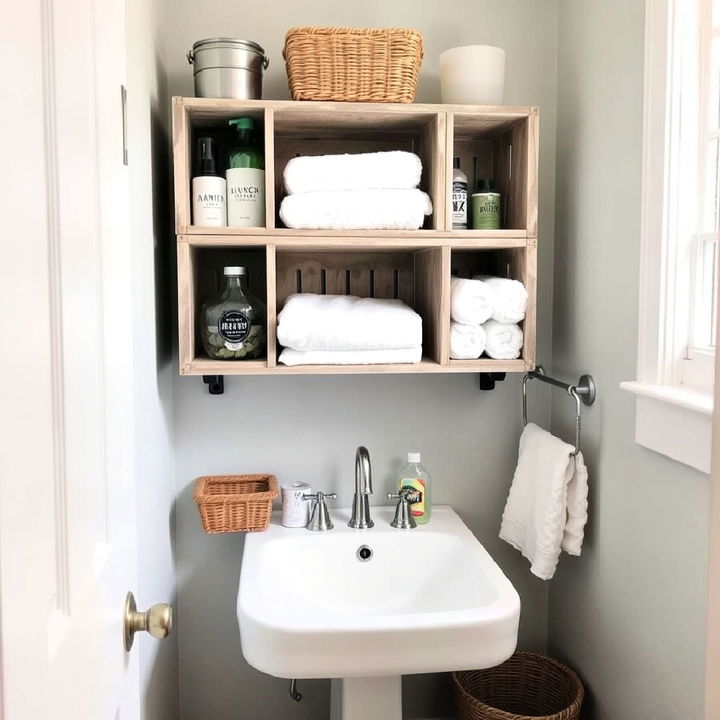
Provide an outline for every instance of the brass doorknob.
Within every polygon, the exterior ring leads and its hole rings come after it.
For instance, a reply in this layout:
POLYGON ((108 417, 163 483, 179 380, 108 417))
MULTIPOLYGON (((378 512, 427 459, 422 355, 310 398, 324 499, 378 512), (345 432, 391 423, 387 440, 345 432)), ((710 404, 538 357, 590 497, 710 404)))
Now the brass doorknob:
POLYGON ((172 608, 169 604, 161 603, 151 606, 147 612, 138 612, 133 592, 128 592, 125 601, 123 618, 124 630, 124 642, 125 650, 129 652, 132 647, 135 633, 139 631, 149 632, 152 636, 158 639, 163 639, 169 634, 172 628, 173 614, 172 608))

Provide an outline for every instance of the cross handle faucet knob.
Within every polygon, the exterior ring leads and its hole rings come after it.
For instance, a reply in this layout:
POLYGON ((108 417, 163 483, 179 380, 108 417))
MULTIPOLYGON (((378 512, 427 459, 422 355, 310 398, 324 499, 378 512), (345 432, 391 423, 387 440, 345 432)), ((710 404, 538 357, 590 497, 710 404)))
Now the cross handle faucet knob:
POLYGON ((325 502, 325 498, 336 499, 336 493, 325 493, 319 490, 317 493, 307 494, 303 494, 303 499, 308 500, 314 500, 310 519, 305 528, 312 531, 327 531, 333 529, 334 526, 330 518, 328 510, 325 502))

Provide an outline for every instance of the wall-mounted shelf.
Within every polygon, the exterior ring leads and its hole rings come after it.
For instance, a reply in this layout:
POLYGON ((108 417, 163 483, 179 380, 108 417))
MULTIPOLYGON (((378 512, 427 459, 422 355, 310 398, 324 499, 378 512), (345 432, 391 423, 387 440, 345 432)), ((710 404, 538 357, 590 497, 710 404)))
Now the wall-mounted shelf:
POLYGON ((468 106, 248 101, 173 98, 173 126, 176 230, 178 245, 179 334, 179 373, 189 375, 273 375, 418 373, 498 373, 527 371, 535 366, 538 110, 531 107, 478 107, 468 106), (433 199, 434 213, 418 231, 365 231, 294 230, 282 227, 277 212, 281 198, 281 176, 286 161, 298 153, 358 152, 384 149, 409 149, 419 154, 423 161, 422 187, 433 199), (423 361, 414 365, 298 366, 277 365, 276 316, 288 294, 299 291, 401 298, 423 316, 423 361), (224 133, 228 118, 250 116, 262 124, 266 162, 266 228, 205 228, 190 225, 191 147, 200 132, 224 133), (525 340, 521 358, 509 361, 486 359, 459 361, 449 359, 450 285, 452 275, 469 276, 475 272, 502 273, 523 281, 531 297, 523 328, 525 340), (204 358, 198 338, 197 313, 204 300, 214 294, 224 264, 247 265, 251 290, 267 302, 268 349, 266 358, 248 361, 223 361, 204 358), (481 177, 491 175, 502 192, 507 230, 452 230, 449 187, 454 155, 481 177))

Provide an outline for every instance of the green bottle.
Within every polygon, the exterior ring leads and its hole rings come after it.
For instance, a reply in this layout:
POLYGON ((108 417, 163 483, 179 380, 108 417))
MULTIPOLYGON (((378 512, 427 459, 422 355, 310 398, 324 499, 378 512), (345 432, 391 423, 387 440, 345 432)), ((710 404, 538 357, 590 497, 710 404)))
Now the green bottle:
POLYGON ((472 194, 472 225, 473 229, 499 229, 501 226, 501 197, 500 193, 493 189, 492 179, 479 179, 477 183, 477 192, 472 194))
POLYGON ((226 174, 228 227, 265 227, 265 184, 264 155, 257 140, 254 121, 250 118, 245 117, 230 120, 229 125, 234 126, 237 132, 236 141, 229 153, 226 174))

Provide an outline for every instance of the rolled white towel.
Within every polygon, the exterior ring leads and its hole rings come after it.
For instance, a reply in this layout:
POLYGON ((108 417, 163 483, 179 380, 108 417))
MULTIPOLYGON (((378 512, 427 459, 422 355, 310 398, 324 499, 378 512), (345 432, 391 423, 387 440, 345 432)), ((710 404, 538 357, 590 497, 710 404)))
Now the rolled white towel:
POLYGON ((360 365, 383 364, 412 364, 421 362, 422 352, 422 347, 411 348, 368 350, 322 350, 300 351, 284 347, 277 361, 287 366, 308 365, 360 365))
POLYGON ((528 293, 525 287, 520 281, 513 279, 478 275, 473 278, 482 281, 492 289, 494 296, 494 307, 491 319, 504 323, 518 323, 524 319, 528 302, 528 293))
POLYGON ((451 318, 456 322, 469 325, 480 325, 491 317, 493 310, 493 292, 483 281, 459 278, 453 278, 451 286, 451 318))
POLYGON ((486 349, 486 333, 482 325, 467 325, 456 322, 451 322, 450 337, 450 358, 455 359, 475 359, 480 357, 486 349))
POLYGON ((418 189, 373 189, 369 190, 349 190, 321 191, 287 195, 282 201, 279 213, 281 219, 287 227, 299 229, 334 229, 338 230, 361 229, 396 229, 417 230, 423 226, 425 215, 432 215, 432 202, 427 194, 418 189))
POLYGON ((334 190, 379 189, 407 189, 416 188, 420 182, 422 170, 421 160, 416 154, 405 151, 384 151, 369 153, 311 156, 302 156, 291 159, 286 165, 283 175, 285 187, 289 194, 334 190))
POLYGON ((495 359, 517 359, 520 355, 523 344, 523 334, 522 330, 518 325, 509 323, 500 323, 494 320, 488 320, 483 326, 486 332, 486 352, 489 357, 495 359))
POLYGON ((368 350, 414 348, 422 345, 422 317, 400 300, 388 299, 362 298, 350 296, 303 293, 290 296, 278 316, 277 338, 281 345, 302 351, 317 350, 368 350))

